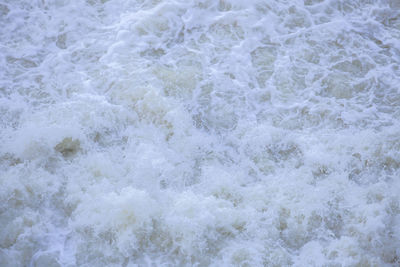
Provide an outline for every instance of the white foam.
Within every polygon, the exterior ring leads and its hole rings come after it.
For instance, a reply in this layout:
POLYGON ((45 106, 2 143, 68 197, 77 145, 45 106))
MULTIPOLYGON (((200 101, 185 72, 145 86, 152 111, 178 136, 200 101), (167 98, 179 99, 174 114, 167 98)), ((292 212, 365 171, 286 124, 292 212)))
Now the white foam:
POLYGON ((400 182, 399 60, 400 14, 398 1, 347 1, 331 0, 261 1, 257 0, 181 1, 144 0, 6 1, 0 2, 0 183, 0 266, 326 266, 398 266, 400 256, 400 182))

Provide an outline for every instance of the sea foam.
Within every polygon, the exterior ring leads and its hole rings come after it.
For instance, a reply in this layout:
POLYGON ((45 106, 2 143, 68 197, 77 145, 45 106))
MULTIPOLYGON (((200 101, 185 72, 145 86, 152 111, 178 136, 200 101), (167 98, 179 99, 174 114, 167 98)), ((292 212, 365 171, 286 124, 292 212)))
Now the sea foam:
POLYGON ((201 1, 161 0, 1 0, 0 8, 0 266, 398 266, 400 255, 400 91, 400 6, 397 0, 357 1, 325 0, 284 1, 238 0, 201 1))

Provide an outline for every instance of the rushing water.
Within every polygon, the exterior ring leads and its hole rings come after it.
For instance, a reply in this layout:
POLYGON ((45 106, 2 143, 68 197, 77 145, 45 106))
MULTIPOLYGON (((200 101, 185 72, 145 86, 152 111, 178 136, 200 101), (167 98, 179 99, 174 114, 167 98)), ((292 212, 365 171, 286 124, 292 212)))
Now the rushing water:
POLYGON ((400 261, 400 1, 396 0, 164 0, 0 0, 0 266, 361 266, 398 266, 400 261))

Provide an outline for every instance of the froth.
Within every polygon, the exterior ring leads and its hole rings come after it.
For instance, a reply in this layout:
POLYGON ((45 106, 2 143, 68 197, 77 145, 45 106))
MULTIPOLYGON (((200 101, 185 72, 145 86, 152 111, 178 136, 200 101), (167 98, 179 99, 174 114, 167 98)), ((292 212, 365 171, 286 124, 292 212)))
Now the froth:
POLYGON ((399 105, 400 17, 398 1, 348 1, 324 0, 286 1, 230 0, 208 1, 160 1, 90 0, 16 1, 5 0, 0 5, 0 132, 0 266, 353 266, 395 266, 399 265, 400 229, 399 177, 400 171, 399 105))

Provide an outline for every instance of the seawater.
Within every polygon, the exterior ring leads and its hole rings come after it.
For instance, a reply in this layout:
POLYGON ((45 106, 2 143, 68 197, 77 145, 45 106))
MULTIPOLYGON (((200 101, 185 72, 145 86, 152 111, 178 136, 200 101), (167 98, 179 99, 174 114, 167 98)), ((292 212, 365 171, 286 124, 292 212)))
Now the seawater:
POLYGON ((399 266, 400 260, 400 2, 396 0, 272 0, 268 1, 254 0, 0 0, 0 266, 345 266, 399 266))

